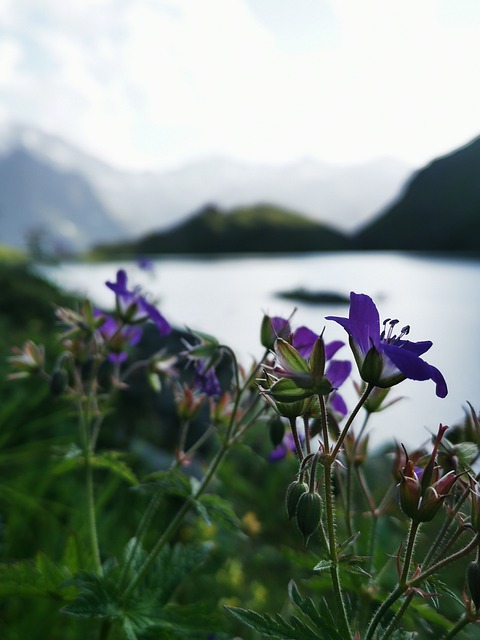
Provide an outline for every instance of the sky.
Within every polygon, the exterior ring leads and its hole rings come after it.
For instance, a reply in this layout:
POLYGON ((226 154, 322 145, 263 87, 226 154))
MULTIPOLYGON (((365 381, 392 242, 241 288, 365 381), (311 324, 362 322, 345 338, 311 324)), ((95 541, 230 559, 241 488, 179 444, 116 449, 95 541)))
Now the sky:
POLYGON ((40 0, 0 0, 0 123, 15 122, 34 126, 58 135, 116 167, 140 170, 171 168, 216 155, 250 162, 283 163, 309 158, 336 164, 355 164, 386 156, 400 159, 415 168, 468 142, 480 134, 480 0, 40 0))

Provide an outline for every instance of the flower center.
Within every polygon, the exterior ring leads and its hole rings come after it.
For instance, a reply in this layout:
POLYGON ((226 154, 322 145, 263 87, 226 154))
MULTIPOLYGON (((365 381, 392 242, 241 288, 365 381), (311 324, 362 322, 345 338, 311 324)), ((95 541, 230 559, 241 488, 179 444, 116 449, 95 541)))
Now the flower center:
POLYGON ((398 335, 394 333, 395 326, 399 323, 399 319, 392 319, 388 318, 383 321, 384 328, 380 336, 381 341, 384 341, 388 344, 396 344, 400 342, 404 336, 409 334, 410 329, 409 324, 403 327, 398 335))

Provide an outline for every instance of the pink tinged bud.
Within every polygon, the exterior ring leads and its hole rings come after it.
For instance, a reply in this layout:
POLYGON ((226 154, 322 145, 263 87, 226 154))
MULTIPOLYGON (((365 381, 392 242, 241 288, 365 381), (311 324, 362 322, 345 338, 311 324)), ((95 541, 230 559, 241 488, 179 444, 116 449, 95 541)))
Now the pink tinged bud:
POLYGON ((403 512, 410 518, 416 522, 418 518, 418 511, 422 493, 421 492, 421 485, 415 473, 413 477, 405 475, 403 475, 399 485, 400 502, 400 506, 403 512))
POLYGON ((445 496, 440 496, 433 486, 427 488, 424 495, 421 500, 416 521, 419 522, 428 522, 433 519, 439 510, 443 503, 445 496))

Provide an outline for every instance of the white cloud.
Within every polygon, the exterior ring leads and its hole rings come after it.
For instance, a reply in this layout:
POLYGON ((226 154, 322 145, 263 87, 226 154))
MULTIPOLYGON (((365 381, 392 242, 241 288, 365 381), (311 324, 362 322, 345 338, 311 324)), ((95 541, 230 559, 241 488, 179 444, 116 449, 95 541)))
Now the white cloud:
MULTIPOLYGON (((291 32, 307 33, 300 21, 317 20, 320 39, 316 48, 313 27, 308 28, 308 47, 286 43, 286 15, 269 23, 268 10, 280 5, 263 1, 261 23, 248 0, 45 0, 40 4, 34 0, 0 0, 0 90, 4 110, 19 118, 57 132, 90 151, 118 164, 141 166, 178 162, 188 157, 218 153, 270 161, 312 155, 330 161, 360 161, 378 155, 396 155, 419 164, 468 140, 477 133, 480 96, 477 87, 480 19, 473 25, 466 19, 449 20, 444 0, 405 0, 395 4, 377 0, 347 3, 342 0, 323 1, 324 15, 305 0, 297 4, 298 12, 291 32)), ((468 14, 468 0, 458 0, 463 10, 468 14)))

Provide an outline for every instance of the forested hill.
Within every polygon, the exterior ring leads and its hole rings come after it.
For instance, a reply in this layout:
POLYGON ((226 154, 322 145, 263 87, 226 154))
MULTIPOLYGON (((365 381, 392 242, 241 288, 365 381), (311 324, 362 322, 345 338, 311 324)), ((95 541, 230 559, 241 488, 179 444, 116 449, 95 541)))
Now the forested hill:
POLYGON ((115 257, 119 255, 128 256, 168 254, 201 254, 205 255, 223 253, 274 253, 345 250, 349 248, 349 238, 344 234, 326 225, 319 223, 297 213, 266 204, 260 204, 255 206, 235 208, 229 211, 224 211, 212 205, 206 206, 182 223, 168 229, 148 234, 134 241, 97 246, 94 250, 95 255, 102 258, 115 257))
POLYGON ((354 238, 354 247, 358 249, 377 250, 453 251, 458 252, 467 251, 480 252, 480 136, 467 145, 446 156, 437 159, 416 174, 411 180, 400 199, 378 217, 362 229, 354 238))

